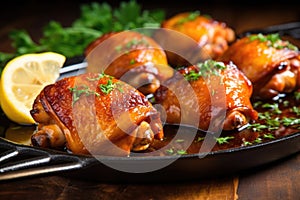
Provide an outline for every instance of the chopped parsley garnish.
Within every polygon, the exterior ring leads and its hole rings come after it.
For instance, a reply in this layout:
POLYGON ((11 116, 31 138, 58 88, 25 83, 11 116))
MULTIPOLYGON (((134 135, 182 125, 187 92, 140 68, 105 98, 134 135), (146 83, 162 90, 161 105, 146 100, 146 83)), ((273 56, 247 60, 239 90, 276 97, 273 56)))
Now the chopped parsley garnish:
POLYGON ((115 82, 115 84, 112 80, 112 78, 111 76, 109 80, 108 80, 106 84, 100 84, 99 87, 104 94, 108 94, 115 88, 119 90, 121 92, 123 92, 122 83, 120 82, 115 82))
POLYGON ((300 116, 300 108, 295 106, 294 105, 291 109, 290 107, 290 111, 294 113, 298 116, 300 116))
POLYGON ((263 137, 267 139, 275 139, 274 135, 272 134, 264 134, 263 137))
POLYGON ((103 73, 100 74, 97 74, 99 75, 95 78, 92 78, 88 77, 86 78, 90 81, 97 81, 104 77, 112 77, 103 73))
POLYGON ((177 154, 180 155, 184 155, 188 153, 184 150, 177 150, 177 154))
POLYGON ((131 66, 132 64, 136 64, 134 63, 136 62, 135 59, 131 59, 130 62, 131 66))
POLYGON ((271 103, 266 103, 262 105, 262 108, 266 108, 270 109, 276 114, 281 114, 282 112, 279 108, 279 104, 277 103, 269 104, 271 103))
POLYGON ((249 37, 250 41, 259 40, 261 42, 267 42, 267 44, 270 48, 271 47, 278 49, 281 49, 286 48, 297 51, 298 49, 297 47, 290 43, 291 42, 281 40, 280 35, 277 33, 272 34, 264 35, 260 33, 255 35, 250 35, 249 37))
POLYGON ((252 142, 251 142, 244 140, 242 145, 245 146, 253 145, 252 144, 252 142))
POLYGON ((234 139, 234 136, 227 136, 225 137, 221 137, 215 138, 216 142, 219 144, 229 143, 229 140, 234 139))
POLYGON ((84 94, 87 96, 92 95, 100 96, 100 94, 90 89, 87 85, 85 85, 78 87, 79 86, 72 87, 74 88, 69 88, 69 89, 72 93, 72 100, 73 104, 77 101, 78 101, 81 95, 84 94))
POLYGON ((106 84, 100 84, 99 87, 103 93, 108 94, 115 88, 115 85, 111 79, 109 79, 106 84))
POLYGON ((194 141, 197 142, 204 141, 205 137, 199 137, 201 136, 197 137, 198 138, 194 141))
POLYGON ((176 24, 177 25, 181 25, 185 23, 190 21, 194 21, 196 18, 200 16, 200 11, 193 11, 195 12, 190 12, 188 16, 184 18, 179 19, 176 24))
POLYGON ((169 149, 168 150, 167 148, 166 153, 170 154, 174 154, 174 149, 172 148, 169 149))
POLYGON ((287 118, 289 117, 284 117, 282 120, 282 122, 284 126, 288 126, 299 125, 300 123, 300 119, 292 117, 287 118))
POLYGON ((122 53, 123 50, 123 53, 129 53, 130 50, 138 47, 139 45, 143 47, 147 47, 146 48, 150 46, 149 42, 143 37, 141 38, 134 38, 129 41, 123 45, 119 45, 115 47, 115 49, 118 53, 122 53))
MULTIPOLYGON (((293 129, 300 129, 300 107, 292 103, 293 101, 289 102, 288 100, 279 100, 278 102, 266 103, 261 102, 263 101, 258 101, 252 105, 256 108, 261 108, 265 110, 258 113, 258 120, 249 124, 247 128, 255 132, 264 132, 268 131, 271 132, 269 136, 267 135, 263 135, 263 138, 267 138, 272 139, 276 137, 272 131, 280 129, 282 127, 289 127, 293 129), (281 110, 280 107, 284 108, 284 110, 281 110)), ((294 100, 298 101, 300 98, 300 92, 294 92, 291 96, 294 100)))
POLYGON ((259 137, 255 139, 254 142, 255 143, 261 143, 262 141, 263 140, 259 137))
POLYGON ((256 108, 264 103, 261 101, 257 101, 253 103, 253 107, 256 108))
POLYGON ((211 75, 219 75, 219 70, 223 70, 226 69, 226 65, 222 62, 220 62, 212 60, 207 60, 205 61, 196 65, 198 71, 192 70, 187 74, 184 75, 185 79, 189 81, 194 81, 199 79, 199 77, 207 77, 211 75))
POLYGON ((294 94, 294 96, 297 101, 300 100, 300 92, 299 91, 295 91, 294 94))
POLYGON ((200 73, 196 72, 194 71, 196 70, 191 70, 189 73, 184 75, 185 79, 189 81, 194 81, 199 79, 199 77, 201 77, 200 73))
POLYGON ((169 148, 171 149, 167 149, 166 152, 167 153, 170 155, 184 155, 188 153, 186 151, 181 149, 180 150, 176 150, 173 148, 169 148))
POLYGON ((180 143, 184 142, 184 139, 178 139, 177 138, 176 143, 180 143))

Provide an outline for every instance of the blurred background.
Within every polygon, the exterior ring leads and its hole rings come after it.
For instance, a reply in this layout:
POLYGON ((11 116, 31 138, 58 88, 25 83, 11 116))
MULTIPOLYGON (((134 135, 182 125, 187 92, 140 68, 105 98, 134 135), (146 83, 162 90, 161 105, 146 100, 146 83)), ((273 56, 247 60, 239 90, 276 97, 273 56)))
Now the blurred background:
MULTIPOLYGON (((166 11, 166 18, 180 12, 198 10, 203 14, 207 14, 217 20, 224 22, 235 30, 237 34, 250 29, 254 29, 282 23, 300 21, 300 10, 296 1, 287 0, 267 1, 250 0, 238 1, 223 1, 219 0, 201 1, 172 1, 154 0, 150 1, 142 0, 135 1, 142 6, 142 9, 162 9, 166 11)), ((14 29, 23 29, 27 30, 34 40, 38 40, 41 36, 43 27, 51 20, 55 20, 59 22, 64 26, 69 26, 80 14, 80 5, 95 2, 106 2, 113 7, 118 7, 121 1, 115 1, 109 0, 105 1, 79 0, 66 1, 56 0, 47 0, 43 1, 39 0, 28 0, 24 1, 16 0, 10 0, 5 3, 5 6, 1 6, 0 19, 0 52, 12 52, 13 48, 11 45, 11 41, 8 36, 9 32, 14 29)))

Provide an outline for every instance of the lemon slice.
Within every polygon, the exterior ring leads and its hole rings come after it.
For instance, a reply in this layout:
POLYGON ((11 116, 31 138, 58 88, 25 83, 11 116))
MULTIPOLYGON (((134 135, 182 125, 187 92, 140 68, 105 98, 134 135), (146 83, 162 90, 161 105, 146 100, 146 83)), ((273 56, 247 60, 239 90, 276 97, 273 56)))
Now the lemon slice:
POLYGON ((17 57, 9 61, 2 72, 0 85, 0 89, 1 95, 0 97, 1 107, 3 111, 9 119, 19 124, 32 124, 35 122, 31 116, 30 111, 32 109, 32 105, 35 99, 40 92, 46 85, 51 84, 55 82, 59 76, 59 70, 63 65, 66 59, 64 55, 52 52, 44 52, 46 53, 25 54, 17 57))

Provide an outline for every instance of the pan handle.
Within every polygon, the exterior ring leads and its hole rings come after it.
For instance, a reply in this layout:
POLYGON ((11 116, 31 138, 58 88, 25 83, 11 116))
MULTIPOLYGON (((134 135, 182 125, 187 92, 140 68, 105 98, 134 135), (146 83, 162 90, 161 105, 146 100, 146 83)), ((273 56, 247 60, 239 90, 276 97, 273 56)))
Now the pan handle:
POLYGON ((31 176, 44 175, 57 172, 63 172, 82 168, 85 164, 84 159, 74 156, 67 154, 48 151, 41 149, 35 148, 28 146, 16 144, 6 140, 0 137, 0 181, 9 180, 19 178, 27 177, 31 176))
POLYGON ((296 39, 300 39, 300 22, 289 22, 291 23, 286 23, 275 25, 274 25, 259 29, 256 29, 248 30, 238 35, 237 37, 240 38, 244 37, 251 34, 259 34, 257 33, 268 34, 277 33, 281 36, 290 36, 296 39))

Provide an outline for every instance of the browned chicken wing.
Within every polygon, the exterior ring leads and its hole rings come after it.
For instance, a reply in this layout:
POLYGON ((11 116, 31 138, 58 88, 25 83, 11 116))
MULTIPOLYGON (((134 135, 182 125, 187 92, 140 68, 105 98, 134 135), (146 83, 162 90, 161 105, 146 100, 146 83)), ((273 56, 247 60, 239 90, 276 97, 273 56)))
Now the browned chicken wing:
POLYGON ((173 123, 190 124, 195 116, 189 114, 192 113, 198 113, 199 119, 197 126, 203 130, 214 130, 213 126, 226 130, 231 130, 239 128, 245 125, 251 120, 255 120, 257 117, 257 113, 252 107, 250 100, 252 92, 252 87, 251 83, 235 65, 231 62, 227 64, 210 60, 205 61, 205 62, 192 66, 180 69, 176 75, 165 83, 164 86, 160 87, 155 94, 156 103, 161 104, 164 109, 168 123, 173 123), (187 87, 182 84, 187 79, 193 90, 192 92, 187 90, 187 87), (192 99, 193 93, 195 94, 196 98, 192 99))
POLYGON ((297 47, 288 42, 281 39, 278 34, 263 35, 261 34, 255 34, 253 35, 247 36, 240 39, 233 43, 218 60, 223 61, 233 61, 238 67, 250 80, 253 84, 253 95, 258 98, 267 99, 275 97, 283 93, 288 93, 300 87, 300 55, 297 47))
POLYGON ((145 94, 153 93, 160 85, 160 82, 170 78, 173 74, 173 70, 168 65, 167 58, 164 51, 152 38, 140 33, 132 31, 126 31, 122 32, 117 32, 105 34, 90 44, 86 49, 85 54, 89 65, 88 72, 104 72, 109 75, 113 76, 126 82, 133 86, 145 94))
POLYGON ((223 22, 217 21, 205 15, 200 15, 200 12, 197 11, 193 12, 188 12, 180 13, 164 21, 160 27, 166 30, 159 30, 157 34, 154 37, 162 47, 168 50, 167 53, 170 64, 175 66, 182 65, 191 64, 208 59, 215 59, 227 49, 230 42, 234 41, 235 37, 234 31, 223 22))
POLYGON ((154 138, 163 139, 163 131, 159 113, 145 97, 144 95, 126 83, 104 74, 88 73, 87 74, 65 78, 45 87, 35 100, 31 114, 38 124, 38 128, 32 137, 32 145, 37 146, 55 148, 60 148, 65 147, 73 153, 84 154, 90 153, 104 155, 127 155, 132 151, 146 150, 154 138))

